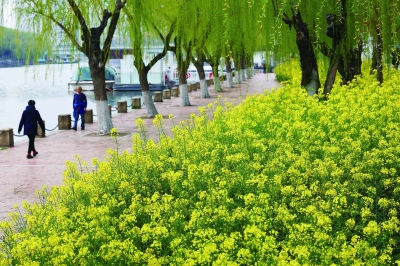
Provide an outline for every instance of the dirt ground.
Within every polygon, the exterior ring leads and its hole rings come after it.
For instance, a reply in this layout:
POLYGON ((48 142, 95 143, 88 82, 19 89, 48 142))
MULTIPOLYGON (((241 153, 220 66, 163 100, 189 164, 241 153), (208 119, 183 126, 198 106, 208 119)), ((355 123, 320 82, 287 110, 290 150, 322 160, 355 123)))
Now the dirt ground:
MULTIPOLYGON (((47 133, 45 138, 36 138, 35 145, 39 153, 34 159, 26 159, 27 141, 19 141, 15 139, 14 147, 0 149, 0 220, 10 219, 8 213, 13 211, 15 206, 20 206, 23 201, 32 202, 38 201, 35 192, 44 186, 49 187, 62 185, 66 160, 77 162, 76 155, 90 164, 93 157, 102 160, 106 157, 106 149, 115 147, 114 140, 109 136, 97 136, 97 123, 86 124, 86 130, 82 131, 65 130, 59 130, 47 133)), ((189 97, 191 106, 181 106, 181 98, 166 99, 162 102, 156 103, 157 112, 167 118, 170 113, 174 115, 175 124, 188 119, 192 113, 198 114, 198 108, 215 102, 219 95, 226 101, 232 102, 237 104, 244 99, 246 95, 260 93, 267 89, 277 88, 279 84, 275 79, 275 75, 259 73, 232 88, 226 88, 226 82, 223 86, 224 92, 215 93, 213 85, 209 86, 209 93, 212 98, 202 98, 199 90, 190 92, 189 97)), ((138 129, 135 122, 136 118, 143 118, 148 128, 148 135, 154 138, 156 135, 153 124, 153 119, 146 118, 147 114, 146 110, 143 106, 141 109, 129 109, 127 113, 112 112, 112 118, 113 126, 122 134, 119 138, 121 149, 131 150, 132 134, 137 133, 138 129)), ((171 128, 172 124, 169 120, 165 118, 167 130, 171 128)), ((36 107, 40 112, 40 106, 36 107)))

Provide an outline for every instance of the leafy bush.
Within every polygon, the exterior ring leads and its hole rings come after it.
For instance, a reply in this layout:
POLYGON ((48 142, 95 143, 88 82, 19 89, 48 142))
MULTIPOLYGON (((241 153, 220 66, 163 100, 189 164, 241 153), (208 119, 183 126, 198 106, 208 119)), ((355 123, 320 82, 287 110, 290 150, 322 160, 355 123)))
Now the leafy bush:
MULTIPOLYGON (((190 121, 180 123, 173 130, 173 137, 165 137, 162 117, 157 117, 154 121, 160 132, 157 142, 139 135, 133 137, 132 152, 109 150, 109 157, 104 163, 94 159, 95 170, 82 171, 89 165, 84 162, 81 167, 68 161, 65 176, 65 185, 40 192, 40 204, 24 204, 25 215, 14 213, 12 222, 2 222, 3 238, 0 244, 2 265, 229 265, 387 265, 399 263, 400 129, 400 78, 398 72, 391 72, 391 79, 379 87, 373 76, 365 76, 354 81, 349 86, 335 87, 328 101, 319 101, 317 96, 311 97, 297 87, 290 85, 261 95, 249 97, 236 107, 218 102, 200 109, 201 116, 192 115, 190 121)), ((145 132, 144 123, 139 119, 136 124, 145 132)), ((112 133, 118 144, 118 133, 115 129, 112 133)))

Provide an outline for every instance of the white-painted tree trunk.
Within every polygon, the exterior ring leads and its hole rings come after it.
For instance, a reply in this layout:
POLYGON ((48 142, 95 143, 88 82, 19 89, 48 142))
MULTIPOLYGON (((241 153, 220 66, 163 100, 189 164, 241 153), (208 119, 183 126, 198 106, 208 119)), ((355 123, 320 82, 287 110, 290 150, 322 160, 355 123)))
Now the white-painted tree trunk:
POLYGON ((308 96, 312 96, 316 94, 317 88, 317 71, 318 70, 314 69, 312 71, 312 77, 310 83, 305 86, 306 90, 307 90, 308 96))
POLYGON ((242 69, 240 70, 241 74, 242 81, 245 81, 246 79, 245 71, 246 70, 242 69))
POLYGON ((241 82, 241 75, 240 70, 235 70, 235 83, 240 84, 241 82))
POLYGON ((145 106, 147 111, 148 117, 155 117, 158 113, 157 109, 156 108, 153 100, 150 91, 142 91, 142 94, 145 106))
POLYGON ((108 102, 106 101, 95 101, 96 105, 97 116, 98 126, 98 134, 100 135, 104 135, 109 134, 113 126, 108 106, 108 102))
POLYGON ((214 84, 214 90, 217 92, 222 92, 222 90, 219 77, 215 77, 213 78, 214 84))
POLYGON ((248 67, 250 68, 246 68, 246 72, 248 79, 251 79, 253 75, 253 73, 252 68, 248 67))
POLYGON ((226 73, 227 77, 227 81, 228 85, 229 88, 233 88, 234 87, 233 78, 232 72, 228 72, 226 73))
POLYGON ((181 98, 181 106, 191 106, 189 99, 188 89, 188 85, 186 84, 180 84, 179 87, 181 98))
POLYGON ((210 98, 210 95, 209 95, 207 83, 205 79, 201 79, 203 80, 200 80, 200 86, 201 94, 201 98, 210 98))

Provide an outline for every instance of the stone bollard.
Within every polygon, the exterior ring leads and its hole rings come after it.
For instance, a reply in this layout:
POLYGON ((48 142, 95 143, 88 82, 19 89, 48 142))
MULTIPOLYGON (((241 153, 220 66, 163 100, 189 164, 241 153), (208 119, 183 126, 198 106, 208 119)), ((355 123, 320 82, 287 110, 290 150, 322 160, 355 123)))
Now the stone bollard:
MULTIPOLYGON (((44 131, 42 129, 39 124, 38 122, 37 124, 37 128, 38 126, 37 133, 39 138, 44 138, 45 136, 45 128, 44 131)), ((45 120, 43 120, 43 123, 45 127, 45 120)))
POLYGON ((163 92, 163 98, 166 99, 171 99, 171 90, 169 89, 164 89, 163 92))
POLYGON ((117 103, 117 107, 118 113, 127 113, 127 102, 125 101, 118 101, 117 103))
POLYGON ((111 106, 112 105, 108 104, 108 108, 110 116, 111 117, 112 117, 112 113, 111 106))
POLYGON ((179 97, 179 88, 172 88, 172 97, 179 97))
POLYGON ((161 91, 158 91, 154 92, 154 102, 163 102, 163 97, 161 96, 163 96, 161 91))
POLYGON ((71 129, 71 115, 69 114, 62 114, 58 116, 58 126, 59 130, 67 130, 71 129))
POLYGON ((0 129, 0 147, 12 147, 14 146, 14 142, 13 129, 11 128, 3 128, 5 129, 0 129))
POLYGON ((188 91, 188 92, 192 92, 193 88, 193 84, 189 84, 187 85, 188 91))
POLYGON ((85 123, 93 123, 93 110, 91 109, 86 109, 85 116, 85 123))
POLYGON ((140 109, 141 107, 141 98, 139 97, 132 97, 132 109, 140 109))

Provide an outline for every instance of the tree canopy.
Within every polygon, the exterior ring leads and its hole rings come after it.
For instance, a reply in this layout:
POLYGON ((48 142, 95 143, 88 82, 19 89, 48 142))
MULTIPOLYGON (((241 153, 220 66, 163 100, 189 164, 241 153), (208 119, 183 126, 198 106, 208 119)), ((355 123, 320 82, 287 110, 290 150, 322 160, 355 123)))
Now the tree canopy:
MULTIPOLYGON (((127 2, 123 10, 127 10, 123 20, 112 26, 119 29, 119 37, 129 42, 135 40, 146 44, 151 39, 160 38, 160 33, 166 33, 171 26, 172 20, 176 22, 170 40, 177 40, 175 49, 179 57, 190 46, 195 59, 202 52, 206 59, 225 64, 225 58, 234 59, 237 70, 252 66, 253 54, 257 51, 263 51, 266 62, 272 54, 275 60, 282 61, 296 56, 302 61, 302 70, 304 74, 302 85, 306 87, 314 83, 321 87, 325 86, 325 94, 329 92, 338 71, 344 84, 360 73, 361 57, 375 61, 372 65, 377 71, 377 77, 382 83, 382 64, 391 64, 391 54, 400 42, 398 33, 400 22, 400 0, 355 0, 289 1, 285 0, 237 1, 232 0, 214 1, 210 0, 182 1, 145 1, 137 0, 127 2), (323 61, 330 65, 327 73, 319 73, 315 61, 323 61), (321 78, 322 83, 313 79, 316 71, 321 78), (316 60, 304 60, 311 56, 316 60), (130 15, 130 27, 127 21, 130 15), (308 49, 305 53, 302 49, 308 49)), ((28 51, 28 53, 39 53, 44 50, 53 51, 56 45, 64 44, 72 50, 78 50, 84 53, 83 39, 88 36, 84 28, 91 29, 98 28, 101 23, 105 10, 112 13, 119 1, 99 1, 95 3, 88 1, 57 1, 19 0, 14 2, 19 28, 33 32, 35 36, 30 40, 34 47, 41 47, 38 51, 28 51)), ((103 48, 107 57, 107 40, 113 36, 102 35, 103 48)), ((107 29, 116 30, 108 25, 107 29)))

